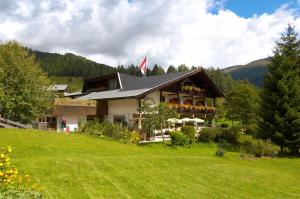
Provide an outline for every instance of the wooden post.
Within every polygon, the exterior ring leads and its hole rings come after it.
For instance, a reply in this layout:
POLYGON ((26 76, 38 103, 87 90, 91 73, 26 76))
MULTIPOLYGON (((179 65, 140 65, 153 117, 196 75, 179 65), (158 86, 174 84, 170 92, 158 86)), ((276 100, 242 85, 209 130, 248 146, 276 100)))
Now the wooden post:
POLYGON ((140 130, 142 129, 142 114, 140 108, 141 110, 141 99, 138 99, 138 103, 139 111, 138 109, 139 113, 138 125, 138 129, 140 130))
MULTIPOLYGON (((194 105, 194 93, 192 90, 191 98, 192 108, 194 105)), ((192 112, 192 118, 195 118, 194 111, 193 109, 192 112)))

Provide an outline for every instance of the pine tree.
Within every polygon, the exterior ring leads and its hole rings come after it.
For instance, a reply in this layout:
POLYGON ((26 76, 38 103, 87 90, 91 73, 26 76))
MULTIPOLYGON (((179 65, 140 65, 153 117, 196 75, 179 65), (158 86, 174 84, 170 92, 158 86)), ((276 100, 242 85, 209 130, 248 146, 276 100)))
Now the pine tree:
POLYGON ((189 71, 189 68, 184 64, 182 64, 178 66, 178 71, 181 72, 185 71, 189 71))
POLYGON ((167 70, 167 74, 174 73, 176 73, 177 72, 176 68, 172 65, 170 65, 167 70))
POLYGON ((165 73, 163 68, 162 67, 157 65, 158 64, 155 64, 152 70, 151 75, 152 76, 159 75, 163 75, 165 73))
POLYGON ((259 136, 264 139, 270 139, 281 147, 282 150, 288 148, 293 155, 299 155, 300 141, 300 86, 299 67, 300 45, 293 27, 289 25, 285 33, 283 33, 279 42, 276 42, 276 46, 274 52, 274 57, 271 58, 271 63, 268 68, 269 70, 264 81, 264 87, 261 93, 261 97, 260 114, 261 120, 259 124, 260 131, 259 136))

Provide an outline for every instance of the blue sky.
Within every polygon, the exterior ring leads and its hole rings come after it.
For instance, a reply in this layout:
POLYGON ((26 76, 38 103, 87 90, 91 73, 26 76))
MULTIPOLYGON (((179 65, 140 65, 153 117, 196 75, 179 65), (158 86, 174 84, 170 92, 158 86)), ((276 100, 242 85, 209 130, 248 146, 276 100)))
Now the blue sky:
POLYGON ((270 14, 272 13, 283 5, 288 4, 290 8, 299 8, 297 0, 227 0, 224 6, 225 8, 230 10, 242 17, 247 18, 251 17, 254 15, 260 15, 264 13, 270 14))

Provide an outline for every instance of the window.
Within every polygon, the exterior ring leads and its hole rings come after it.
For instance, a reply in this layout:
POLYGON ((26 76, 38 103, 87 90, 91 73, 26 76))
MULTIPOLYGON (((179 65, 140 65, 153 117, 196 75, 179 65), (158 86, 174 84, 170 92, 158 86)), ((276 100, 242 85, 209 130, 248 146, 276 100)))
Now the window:
POLYGON ((122 125, 123 126, 127 126, 126 118, 125 115, 114 115, 113 118, 113 123, 118 123, 122 125))

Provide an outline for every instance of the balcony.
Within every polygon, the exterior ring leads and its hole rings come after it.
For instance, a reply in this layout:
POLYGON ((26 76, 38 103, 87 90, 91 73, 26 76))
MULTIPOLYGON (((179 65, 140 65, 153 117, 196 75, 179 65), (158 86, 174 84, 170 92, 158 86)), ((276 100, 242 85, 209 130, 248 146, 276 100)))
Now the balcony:
POLYGON ((168 103, 167 106, 170 108, 177 110, 178 113, 185 114, 215 114, 216 110, 215 107, 205 106, 201 106, 193 105, 195 106, 185 104, 183 105, 176 104, 172 103, 168 103))

